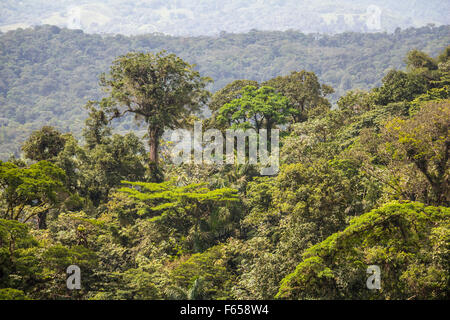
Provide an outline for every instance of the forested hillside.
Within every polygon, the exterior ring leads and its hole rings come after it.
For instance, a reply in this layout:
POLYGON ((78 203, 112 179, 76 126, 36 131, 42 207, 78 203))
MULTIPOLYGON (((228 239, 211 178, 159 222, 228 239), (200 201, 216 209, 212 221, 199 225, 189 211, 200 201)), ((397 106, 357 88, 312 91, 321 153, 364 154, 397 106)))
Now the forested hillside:
MULTIPOLYGON (((19 155, 19 146, 31 132, 45 125, 51 125, 65 132, 72 132, 79 138, 87 111, 82 107, 91 99, 98 99, 101 93, 98 83, 99 75, 104 72, 116 57, 131 51, 147 51, 156 52, 163 49, 175 53, 190 63, 195 64, 202 75, 211 77, 214 81, 211 90, 216 91, 237 78, 263 81, 295 71, 305 70, 316 73, 321 82, 331 85, 337 91, 330 99, 334 101, 349 89, 370 89, 377 86, 391 68, 404 68, 404 57, 409 50, 419 49, 435 57, 450 41, 450 26, 413 28, 389 34, 383 33, 366 34, 346 33, 335 35, 304 34, 292 31, 280 32, 264 32, 254 31, 244 34, 222 34, 218 37, 172 37, 161 35, 145 35, 132 37, 89 35, 77 30, 62 29, 52 26, 42 26, 32 29, 18 30, 0 34, 0 155, 0 159, 7 160, 11 154, 19 155)), ((115 125, 121 133, 133 126, 131 119, 126 119, 115 125)))
MULTIPOLYGON (((2 84, 6 91, 7 121, 21 117, 25 127, 31 118, 38 127, 20 146, 24 156, 0 163, 0 299, 295 299, 448 300, 450 291, 450 45, 435 53, 435 48, 449 41, 447 28, 411 30, 395 35, 341 35, 318 40, 295 33, 259 33, 229 36, 220 39, 134 38, 101 38, 55 28, 20 31, 2 36, 2 59, 17 59, 2 63, 2 84), (230 128, 248 131, 279 129, 280 170, 272 175, 263 175, 260 170, 267 164, 250 162, 251 147, 243 151, 244 164, 224 163, 219 144, 215 149, 215 162, 177 164, 170 152, 177 148, 163 139, 164 129, 193 128, 196 114, 203 107, 211 111, 204 121, 205 128, 215 128, 218 136, 230 128), (182 50, 198 59, 199 67, 217 75, 230 68, 221 81, 237 78, 254 69, 251 76, 228 83, 210 97, 207 87, 210 80, 177 55, 168 53, 130 52, 109 62, 113 53, 126 49, 129 44, 182 50), (337 71, 337 79, 347 76, 374 89, 347 91, 337 99, 337 108, 331 108, 332 80, 337 71), (142 139, 132 132, 124 134, 112 133, 111 120, 124 118, 129 113, 148 134, 142 139), (264 56, 268 49, 259 43, 286 41, 287 60, 264 56), (83 139, 49 126, 56 114, 67 127, 80 126, 83 139), (67 284, 67 267, 73 265, 80 267, 80 287, 74 291, 67 284), (367 287, 367 266, 377 266, 382 274, 379 288, 367 287), (84 123, 71 97, 88 101, 84 123), (105 71, 98 81, 104 96, 88 80, 91 73, 105 71), (296 51, 304 43, 314 44, 313 55, 303 55, 296 51), (435 56, 414 49, 397 58, 401 50, 420 45, 435 56), (203 50, 215 53, 205 68, 203 50), (314 69, 314 55, 322 77, 304 69, 314 69), (33 41, 49 44, 47 50, 38 50, 33 41), (404 70, 386 68, 406 63, 404 70), (230 48, 246 48, 236 53, 230 48)), ((198 147, 206 156, 207 145, 198 147)), ((240 155, 233 142, 231 152, 240 155)), ((270 144, 272 156, 278 146, 270 144)))

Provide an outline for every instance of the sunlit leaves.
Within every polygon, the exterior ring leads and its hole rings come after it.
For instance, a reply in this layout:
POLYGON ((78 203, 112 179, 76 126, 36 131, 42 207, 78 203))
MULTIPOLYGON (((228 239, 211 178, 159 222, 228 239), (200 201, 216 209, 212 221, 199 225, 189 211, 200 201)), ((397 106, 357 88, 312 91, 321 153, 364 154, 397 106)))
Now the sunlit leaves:
POLYGON ((349 226, 343 231, 334 234, 322 242, 305 251, 302 262, 298 265, 295 271, 283 279, 277 298, 294 299, 404 299, 408 298, 421 299, 445 298, 448 294, 446 287, 449 280, 448 247, 450 242, 449 209, 444 207, 428 207, 420 203, 391 203, 352 220, 349 226), (382 288, 378 293, 365 288, 366 270, 368 265, 379 265, 382 270, 382 288))

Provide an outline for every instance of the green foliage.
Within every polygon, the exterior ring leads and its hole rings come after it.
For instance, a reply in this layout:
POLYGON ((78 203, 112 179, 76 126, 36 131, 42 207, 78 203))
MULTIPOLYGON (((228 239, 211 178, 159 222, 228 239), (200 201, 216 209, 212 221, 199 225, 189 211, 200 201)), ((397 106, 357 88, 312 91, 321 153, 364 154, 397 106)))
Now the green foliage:
POLYGON ((65 140, 61 134, 61 133, 56 130, 52 127, 44 126, 41 130, 33 132, 30 136, 28 140, 23 143, 22 149, 26 158, 33 160, 39 161, 44 160, 51 160, 57 156, 64 148, 65 140))
MULTIPOLYGON (((77 30, 62 29, 52 26, 38 26, 31 29, 22 29, 0 34, 0 103, 2 107, 0 118, 0 159, 6 161, 12 153, 19 157, 20 146, 32 132, 46 125, 52 126, 63 132, 72 132, 77 138, 81 137, 83 122, 88 113, 82 108, 88 100, 100 100, 104 97, 98 84, 98 75, 108 71, 108 67, 115 58, 130 52, 158 52, 164 49, 179 56, 191 64, 196 64, 201 75, 208 76, 215 80, 212 90, 216 91, 237 79, 247 79, 261 82, 302 69, 314 72, 320 80, 336 89, 335 100, 348 90, 357 88, 367 90, 377 86, 387 69, 404 67, 403 59, 409 49, 416 48, 434 56, 447 46, 449 42, 449 26, 414 28, 407 29, 391 34, 380 33, 368 34, 349 33, 330 35, 303 34, 296 31, 254 31, 242 34, 224 34, 219 37, 172 37, 159 34, 151 34, 132 37, 86 34, 77 30)), ((120 134, 131 129, 138 130, 133 124, 132 116, 113 123, 120 134)), ((28 1, 25 7, 37 12, 41 10, 37 4, 28 1)), ((5 13, 4 17, 12 18, 17 15, 5 13)), ((4 13, 16 6, 10 4, 4 13)))
POLYGON ((279 281, 294 269, 306 249, 345 227, 350 217, 374 207, 379 196, 378 186, 373 184, 359 169, 357 164, 344 159, 335 159, 331 161, 321 160, 315 160, 312 166, 296 163, 282 167, 280 173, 273 182, 263 179, 250 183, 246 203, 250 208, 250 212, 244 220, 250 240, 243 247, 243 251, 248 260, 242 273, 242 277, 236 290, 244 294, 241 298, 257 297, 261 299, 272 299, 279 289, 279 281))
POLYGON ((57 244, 46 249, 42 254, 43 264, 44 262, 43 276, 46 280, 41 289, 41 295, 51 297, 51 299, 76 299, 85 295, 92 290, 91 286, 92 278, 92 271, 97 264, 97 260, 95 252, 83 246, 78 246, 68 247, 58 244, 57 244), (66 268, 71 265, 76 265, 80 267, 83 278, 82 279, 82 291, 68 292, 66 284, 66 268))
POLYGON ((340 97, 337 103, 340 110, 347 110, 352 113, 363 113, 369 111, 375 107, 374 95, 370 93, 358 90, 352 91, 347 92, 344 96, 340 97))
MULTIPOLYGON (((13 288, 19 290, 29 290, 35 280, 38 276, 39 272, 42 268, 36 255, 37 242, 29 233, 29 227, 25 224, 12 220, 0 219, 0 288, 13 288)), ((16 295, 18 292, 3 292, 6 294, 16 295)))
POLYGON ((65 172, 48 161, 41 161, 26 168, 21 168, 9 162, 4 163, 0 161, 0 199, 5 205, 1 212, 3 218, 15 220, 27 221, 32 217, 39 213, 39 210, 44 209, 44 210, 58 202, 57 194, 62 190, 63 182, 65 178, 65 172))
MULTIPOLYGON (((257 81, 243 80, 231 82, 212 97, 212 116, 207 119, 208 126, 261 129, 277 127, 284 129, 280 141, 280 172, 274 176, 260 176, 254 165, 209 165, 187 164, 176 167, 164 153, 157 169, 163 182, 156 183, 154 167, 146 165, 147 152, 140 137, 133 133, 123 134, 114 133, 113 125, 127 125, 127 118, 110 124, 110 118, 129 110, 141 111, 149 128, 177 127, 183 123, 188 126, 199 116, 179 109, 178 103, 197 102, 187 108, 194 112, 205 97, 203 78, 192 67, 173 55, 132 54, 118 58, 103 83, 110 91, 107 98, 96 97, 85 105, 89 115, 82 129, 84 142, 78 142, 72 133, 61 134, 48 127, 33 134, 26 144, 27 157, 48 159, 30 165, 31 160, 12 157, 9 162, 0 162, 0 261, 0 299, 432 299, 449 299, 449 233, 448 184, 449 89, 448 47, 436 60, 417 50, 408 54, 406 71, 392 71, 380 87, 370 91, 352 90, 338 99, 338 108, 331 108, 326 96, 333 90, 321 83, 315 73, 303 71, 272 79, 260 86, 257 81), (382 289, 377 291, 366 289, 367 265, 381 266, 382 289), (66 286, 66 268, 73 263, 81 267, 81 290, 68 290, 66 286), (177 81, 164 82, 162 72, 171 70, 188 80, 176 90, 177 81), (187 96, 173 97, 174 91, 187 96)), ((326 43, 340 37, 313 40, 305 36, 303 41, 326 43)), ((280 33, 270 41, 274 42, 297 33, 280 33)), ((262 33, 254 32, 252 41, 256 46, 262 33)), ((361 40, 357 35, 347 35, 346 42, 361 40)), ((113 38, 125 45, 128 37, 113 38)), ((241 34, 218 39, 241 39, 241 34)), ((374 38, 383 39, 388 35, 376 34, 374 38)), ((145 41, 146 37, 137 37, 135 41, 145 41)))
POLYGON ((423 108, 411 118, 406 120, 396 118, 387 124, 386 140, 386 149, 393 159, 407 161, 413 163, 418 170, 424 175, 432 190, 433 195, 430 198, 429 202, 439 205, 450 205, 450 192, 448 184, 449 176, 450 130, 449 126, 450 112, 450 104, 448 100, 441 103, 429 103, 423 106, 423 108))
POLYGON ((212 95, 211 100, 208 105, 210 110, 213 112, 217 112, 224 105, 229 103, 234 100, 241 98, 242 94, 242 90, 246 87, 250 86, 259 87, 258 81, 248 80, 235 80, 216 92, 212 95))
POLYGON ((242 89, 240 98, 235 99, 221 107, 218 111, 217 122, 223 126, 226 123, 228 128, 237 129, 244 129, 253 128, 258 131, 263 128, 270 130, 276 125, 281 125, 286 123, 290 114, 294 111, 289 108, 287 98, 275 92, 275 89, 267 86, 259 88, 252 86, 247 86, 242 89))
POLYGON ((450 242, 449 209, 444 207, 431 207, 412 202, 413 203, 391 203, 353 219, 345 230, 334 234, 322 242, 305 251, 302 261, 293 272, 283 279, 277 297, 294 299, 448 299, 449 263, 448 249, 450 242), (381 290, 368 290, 365 286, 365 269, 370 265, 377 265, 381 267, 381 290))
POLYGON ((204 187, 205 183, 196 184, 192 184, 185 186, 176 187, 173 181, 170 181, 162 183, 154 183, 136 182, 122 181, 122 183, 131 185, 133 187, 142 188, 146 192, 141 192, 134 188, 127 187, 119 189, 118 191, 128 193, 129 197, 144 201, 148 201, 151 204, 159 204, 155 206, 149 206, 149 210, 158 212, 166 209, 175 208, 185 205, 188 203, 194 208, 203 204, 207 204, 211 202, 230 201, 237 201, 236 190, 225 188, 210 190, 208 188, 204 187))
POLYGON ((383 105, 393 102, 408 101, 412 101, 414 98, 419 99, 424 99, 428 93, 428 90, 432 90, 433 95, 443 95, 448 97, 448 84, 449 71, 446 62, 445 54, 441 55, 437 60, 430 57, 423 52, 417 50, 413 50, 408 53, 406 60, 408 73, 392 70, 383 78, 383 86, 375 91, 377 97, 376 102, 383 105), (444 92, 438 93, 440 89, 444 89, 444 92))
POLYGON ((129 269, 122 274, 123 287, 121 289, 121 299, 153 300, 159 298, 158 291, 156 287, 153 282, 153 275, 141 269, 129 269))
MULTIPOLYGON (((67 173, 66 185, 71 192, 76 193, 91 200, 94 205, 98 205, 99 203, 107 198, 112 188, 119 186, 122 179, 136 179, 145 175, 146 170, 144 159, 146 153, 143 142, 133 133, 129 133, 123 136, 117 134, 109 135, 109 127, 101 128, 102 134, 98 138, 98 144, 96 139, 91 140, 84 146, 80 146, 76 140, 71 136, 66 138, 67 140, 64 150, 58 156, 55 163, 67 173)), ((89 117, 86 121, 88 128, 93 119, 89 117)))
POLYGON ((368 120, 368 114, 372 118, 374 114, 383 115, 375 128, 371 129, 367 128, 363 129, 353 145, 347 152, 347 156, 357 161, 362 162, 364 171, 375 180, 384 185, 384 195, 386 200, 399 199, 419 201, 429 204, 444 205, 448 203, 447 195, 448 157, 448 102, 436 100, 435 102, 425 102, 419 111, 415 110, 414 104, 409 111, 399 104, 396 112, 390 112, 390 117, 379 113, 382 109, 378 108, 372 112, 368 112, 362 116, 368 120), (407 115, 412 112, 413 116, 407 115))
POLYGON ((194 238, 193 241, 194 250, 197 251, 202 246, 201 239, 202 225, 207 224, 208 220, 211 224, 211 220, 217 213, 218 206, 222 203, 233 202, 239 201, 235 190, 230 188, 225 188, 210 190, 204 186, 204 183, 192 184, 185 186, 175 186, 173 181, 158 183, 130 182, 124 181, 122 182, 133 186, 119 189, 119 191, 127 193, 129 197, 143 202, 147 205, 139 210, 136 214, 151 216, 151 221, 164 223, 174 217, 187 216, 190 223, 193 227, 192 233, 194 238), (142 188, 142 191, 137 190, 142 188))
MULTIPOLYGON (((136 121, 143 121, 147 125, 150 153, 150 163, 156 166, 158 162, 159 142, 165 128, 174 129, 182 125, 184 120, 192 113, 199 110, 201 105, 205 103, 208 96, 208 92, 204 88, 210 80, 200 76, 199 72, 194 70, 192 66, 188 64, 174 54, 168 54, 163 51, 157 54, 147 53, 130 53, 115 60, 112 65, 108 75, 103 74, 100 78, 100 83, 109 96, 100 103, 107 113, 113 118, 119 118, 128 113, 133 114, 136 121)), ((152 180, 159 180, 155 176, 152 180)))
POLYGON ((194 300, 206 300, 210 299, 219 300, 231 298, 230 293, 234 279, 234 275, 227 269, 227 260, 231 258, 224 245, 220 245, 211 248, 202 253, 194 254, 185 261, 181 263, 173 270, 171 275, 174 279, 176 285, 184 289, 189 289, 187 298, 194 300))
POLYGON ((275 88, 279 92, 289 99, 289 101, 293 122, 301 122, 307 120, 308 116, 316 114, 318 109, 322 113, 330 108, 330 103, 324 97, 335 92, 334 89, 327 85, 319 83, 317 76, 312 72, 303 71, 299 72, 292 72, 290 75, 282 77, 277 77, 265 82, 264 85, 271 86, 275 88))
POLYGON ((408 53, 406 60, 408 68, 413 69, 423 69, 434 70, 438 69, 438 66, 435 60, 430 57, 426 54, 418 50, 413 50, 408 53))
POLYGON ((28 300, 27 296, 25 295, 23 291, 15 289, 10 288, 6 288, 4 289, 0 289, 0 300, 28 300))
POLYGON ((109 122, 107 116, 103 110, 97 110, 94 106, 95 102, 90 101, 86 106, 89 111, 89 116, 85 122, 85 127, 83 130, 83 137, 86 143, 86 147, 89 149, 92 149, 96 146, 105 143, 104 138, 111 135, 111 127, 108 126, 109 122))
POLYGON ((420 76, 415 74, 402 72, 404 71, 391 70, 383 79, 383 86, 376 90, 377 96, 376 103, 382 105, 394 102, 411 101, 417 96, 426 92, 428 88, 426 80, 420 76))

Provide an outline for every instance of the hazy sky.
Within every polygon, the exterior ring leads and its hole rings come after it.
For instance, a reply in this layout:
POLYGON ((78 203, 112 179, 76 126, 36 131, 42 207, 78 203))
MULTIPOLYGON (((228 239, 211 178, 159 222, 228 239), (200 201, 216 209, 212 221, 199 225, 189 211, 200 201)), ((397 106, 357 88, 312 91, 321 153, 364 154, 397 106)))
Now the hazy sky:
POLYGON ((418 27, 433 23, 437 25, 450 24, 450 0, 304 0, 61 0, 57 1, 45 0, 0 0, 0 30, 7 30, 35 25, 48 24, 84 30, 91 33, 113 33, 134 34, 157 32, 175 35, 206 35, 217 34, 222 31, 231 32, 245 32, 252 29, 267 30, 282 30, 293 29, 306 32, 336 33, 346 31, 371 32, 382 31, 392 31, 396 28, 418 27))

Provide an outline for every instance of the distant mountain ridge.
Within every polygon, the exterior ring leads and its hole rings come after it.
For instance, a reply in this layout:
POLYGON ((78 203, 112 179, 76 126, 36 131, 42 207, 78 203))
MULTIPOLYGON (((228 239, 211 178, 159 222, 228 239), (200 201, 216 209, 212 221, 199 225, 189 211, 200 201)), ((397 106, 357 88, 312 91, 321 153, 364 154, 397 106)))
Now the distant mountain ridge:
POLYGON ((424 0, 318 0, 314 1, 302 0, 232 0, 228 1, 218 0, 98 0, 61 0, 57 1, 43 0, 1 0, 0 5, 0 30, 5 31, 30 26, 48 24, 82 30, 89 33, 140 34, 156 32, 172 35, 192 36, 205 35, 218 35, 221 31, 238 33, 247 32, 253 29, 285 31, 290 29, 308 33, 327 33, 332 34, 350 31, 358 32, 393 31, 397 28, 421 27, 431 23, 438 26, 450 23, 450 1, 424 0))

